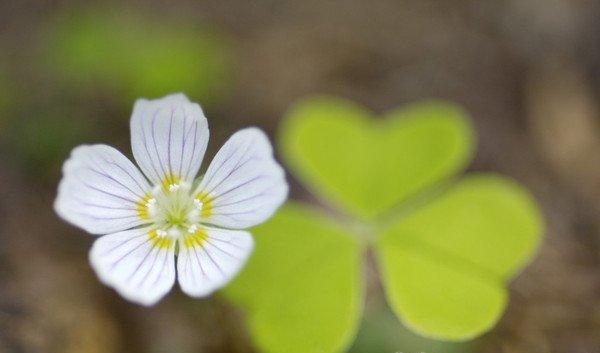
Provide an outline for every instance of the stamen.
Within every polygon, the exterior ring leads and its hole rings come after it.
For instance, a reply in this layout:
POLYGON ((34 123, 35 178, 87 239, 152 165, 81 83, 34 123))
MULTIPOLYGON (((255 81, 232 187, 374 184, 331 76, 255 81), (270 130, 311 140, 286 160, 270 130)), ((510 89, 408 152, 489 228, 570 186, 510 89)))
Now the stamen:
POLYGON ((188 212, 187 217, 188 222, 193 223, 198 222, 200 219, 200 210, 196 209, 192 209, 192 210, 188 212))
POLYGON ((188 233, 192 234, 196 233, 197 229, 198 231, 198 226, 195 224, 194 224, 190 226, 187 231, 188 231, 188 233))
POLYGON ((152 191, 152 195, 157 196, 161 195, 162 194, 162 190, 160 185, 157 185, 153 187, 152 191))
POLYGON ((192 184, 183 180, 171 180, 163 184, 154 186, 152 194, 141 205, 148 216, 160 230, 156 234, 161 237, 175 238, 179 238, 188 233, 194 234, 200 230, 198 224, 201 220, 203 212, 210 204, 190 192, 192 188, 192 184))
POLYGON ((179 237, 181 235, 181 231, 176 227, 171 227, 168 231, 168 235, 175 238, 175 237, 179 237))
POLYGON ((156 204, 157 202, 155 198, 149 198, 145 204, 147 211, 147 215, 153 217, 156 215, 157 209, 156 210, 157 205, 156 204))

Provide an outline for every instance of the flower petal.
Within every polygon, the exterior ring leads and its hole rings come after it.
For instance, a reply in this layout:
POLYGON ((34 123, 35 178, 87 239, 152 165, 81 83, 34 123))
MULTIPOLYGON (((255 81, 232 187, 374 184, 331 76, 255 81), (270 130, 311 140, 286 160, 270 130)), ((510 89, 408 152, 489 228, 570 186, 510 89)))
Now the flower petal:
POLYGON ((157 236, 155 231, 148 227, 128 230, 103 236, 94 243, 89 256, 91 264, 102 282, 116 289, 122 296, 131 301, 144 305, 152 305, 162 298, 172 287, 175 281, 175 241, 167 237, 162 238, 157 236))
POLYGON ((239 229, 254 226, 268 219, 286 199, 288 191, 288 187, 283 169, 274 159, 270 142, 264 133, 256 128, 247 128, 236 133, 228 140, 215 156, 197 190, 196 198, 201 202, 202 208, 201 214, 205 222, 227 228, 239 229))
POLYGON ((179 243, 179 252, 177 262, 178 278, 182 291, 191 296, 196 297, 206 296, 228 283, 238 272, 244 264, 252 251, 254 242, 249 232, 204 227, 199 229, 193 234, 187 234, 179 243))
POLYGON ((151 189, 147 181, 140 172, 125 156, 115 149, 106 145, 82 145, 73 150, 70 157, 63 165, 63 177, 58 188, 58 195, 54 204, 55 211, 63 218, 73 224, 93 234, 105 234, 127 229, 147 223, 141 208, 145 203, 145 199, 151 189))
POLYGON ((192 182, 200 167, 206 148, 209 136, 206 118, 198 104, 190 102, 184 94, 174 94, 155 100, 138 99, 135 104, 130 124, 133 154, 138 164, 147 177, 156 184, 161 184, 165 186, 182 181, 192 182))

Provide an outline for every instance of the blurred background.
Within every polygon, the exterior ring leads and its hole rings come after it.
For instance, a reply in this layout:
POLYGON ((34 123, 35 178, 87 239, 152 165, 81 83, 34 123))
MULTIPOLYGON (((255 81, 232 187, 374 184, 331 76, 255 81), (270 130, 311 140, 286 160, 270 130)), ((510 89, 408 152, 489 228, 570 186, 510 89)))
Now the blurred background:
MULTIPOLYGON (((470 112, 479 135, 477 155, 470 169, 505 173, 527 186, 538 199, 546 215, 548 230, 538 257, 510 286, 510 306, 497 327, 473 342, 449 344, 426 340, 406 331, 387 307, 374 269, 369 270, 367 302, 362 325, 351 352, 545 352, 600 353, 600 37, 599 4, 591 0, 462 0, 228 1, 118 1, 102 3, 67 1, 0 0, 0 352, 138 353, 145 352, 254 352, 242 321, 243 314, 218 295, 205 300, 191 300, 175 290, 152 309, 129 304, 97 280, 86 260, 93 238, 59 220, 51 209, 63 161, 75 144, 99 142, 111 144, 130 155, 128 122, 135 97, 155 97, 181 90, 203 105, 212 132, 207 156, 211 156, 232 132, 247 125, 259 125, 273 136, 288 106, 308 94, 327 93, 349 98, 379 112, 423 98, 444 98, 460 103, 470 112)), ((298 183, 293 182, 293 198, 314 201, 298 183)))

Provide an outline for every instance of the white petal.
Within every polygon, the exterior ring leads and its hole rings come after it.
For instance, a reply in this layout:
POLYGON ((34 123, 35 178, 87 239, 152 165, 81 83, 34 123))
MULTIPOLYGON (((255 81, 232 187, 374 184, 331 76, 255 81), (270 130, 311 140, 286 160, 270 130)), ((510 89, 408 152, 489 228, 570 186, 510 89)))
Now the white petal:
POLYGON ((112 147, 105 145, 85 145, 77 147, 73 150, 70 157, 63 165, 63 177, 58 188, 58 195, 54 204, 55 211, 63 218, 73 224, 80 227, 93 234, 106 234, 135 227, 147 222, 138 209, 144 203, 144 199, 150 190, 150 186, 139 170, 122 154, 112 147))
POLYGON ((175 281, 175 241, 169 238, 160 238, 150 228, 146 227, 106 235, 96 240, 90 252, 89 258, 92 265, 102 282, 116 289, 122 296, 131 301, 144 305, 152 305, 162 298, 172 287, 175 281))
POLYGON ((209 134, 206 119, 199 105, 190 102, 184 94, 175 94, 154 100, 140 99, 136 101, 130 123, 133 153, 136 161, 148 178, 156 184, 169 185, 183 180, 190 182, 194 179, 199 169, 207 146, 209 134))
POLYGON ((279 164, 274 160, 271 145, 265 134, 257 128, 247 128, 234 134, 219 151, 210 165, 197 190, 197 196, 203 205, 203 216, 205 222, 227 228, 241 229, 253 226, 262 222, 269 218, 286 199, 288 191, 288 185, 285 179, 285 173, 279 164))
POLYGON ((183 292, 191 296, 198 297, 206 296, 225 285, 235 276, 245 263, 253 248, 253 239, 249 232, 203 227, 193 235, 187 235, 180 241, 177 263, 178 280, 183 292))

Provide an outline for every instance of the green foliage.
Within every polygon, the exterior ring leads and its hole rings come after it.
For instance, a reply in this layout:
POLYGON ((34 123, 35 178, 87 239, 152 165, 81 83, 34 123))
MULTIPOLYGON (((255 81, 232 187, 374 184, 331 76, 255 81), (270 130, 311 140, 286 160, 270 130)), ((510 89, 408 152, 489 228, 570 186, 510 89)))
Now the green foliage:
POLYGON ((48 63, 59 78, 75 85, 79 91, 99 88, 116 94, 126 102, 141 96, 154 97, 181 91, 205 103, 213 101, 228 89, 231 80, 232 62, 230 50, 224 39, 207 29, 196 28, 164 18, 143 17, 126 11, 111 11, 101 8, 93 8, 86 11, 76 11, 59 19, 48 35, 47 44, 48 53, 44 57, 44 62, 48 63))
POLYGON ((357 217, 370 218, 388 209, 409 196, 455 173, 463 167, 471 156, 472 135, 463 113, 458 107, 447 103, 435 102, 416 104, 386 114, 385 119, 372 119, 373 114, 352 103, 339 99, 321 97, 306 101, 292 109, 282 130, 281 144, 285 156, 296 175, 318 195, 328 199, 357 217))
POLYGON ((362 306, 362 282, 360 274, 361 260, 360 248, 356 239, 344 228, 305 206, 291 203, 282 208, 270 221, 252 230, 256 241, 255 252, 241 274, 226 290, 229 297, 248 308, 248 320, 253 337, 257 344, 268 352, 304 353, 309 352, 338 352, 348 345, 358 326, 359 311, 362 306))
POLYGON ((281 140, 283 155, 299 179, 320 198, 354 218, 343 222, 329 220, 317 212, 293 206, 283 209, 269 222, 255 230, 257 241, 256 251, 247 268, 227 292, 247 309, 251 331, 257 345, 266 352, 335 352, 341 350, 356 331, 360 294, 357 275, 359 249, 372 246, 380 267, 381 279, 390 306, 403 323, 414 332, 429 338, 456 341, 471 339, 490 329, 500 317, 508 299, 506 284, 533 256, 543 228, 540 212, 528 192, 508 179, 489 174, 473 175, 458 181, 454 176, 463 169, 472 156, 473 132, 464 112, 454 105, 438 101, 422 102, 388 113, 383 120, 372 119, 372 114, 350 102, 335 98, 319 97, 306 100, 292 109, 282 129, 281 140))
POLYGON ((5 142, 3 141, 7 136, 7 126, 10 121, 10 114, 11 104, 14 100, 16 88, 13 81, 9 76, 10 71, 8 65, 4 61, 0 60, 0 143, 5 142))
POLYGON ((383 232, 377 243, 377 252, 380 258, 382 277, 391 306, 407 325, 426 336, 445 339, 463 339, 473 337, 493 326, 505 305, 507 298, 504 282, 529 259, 538 244, 541 222, 537 209, 527 193, 514 183, 496 176, 480 175, 468 177, 428 204, 416 210, 405 218, 398 220, 383 232))
MULTIPOLYGON (((9 104, 11 98, 11 94, 9 84, 8 76, 4 66, 0 61, 0 112, 3 113, 6 108, 9 104)), ((0 128, 4 119, 4 117, 0 117, 0 128)))
POLYGON ((476 352, 477 343, 473 341, 463 342, 447 342, 428 339, 414 333, 403 325, 378 296, 369 300, 373 303, 365 311, 360 330, 357 335, 356 339, 349 352, 351 353, 396 352, 417 353, 421 352, 428 353, 465 353, 476 352))
POLYGON ((10 147, 25 164, 24 167, 37 176, 43 178, 52 178, 52 183, 58 175, 54 174, 59 172, 62 161, 68 154, 72 147, 85 141, 93 127, 89 119, 76 119, 72 117, 79 117, 83 114, 73 106, 61 105, 52 105, 45 102, 37 102, 22 111, 23 119, 11 119, 7 125, 10 147))

